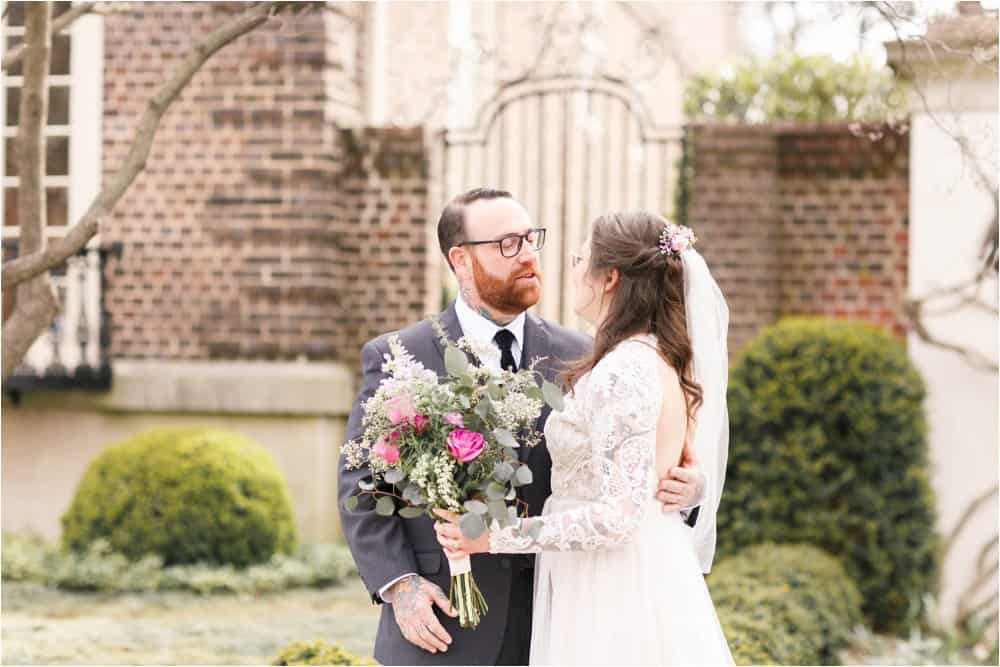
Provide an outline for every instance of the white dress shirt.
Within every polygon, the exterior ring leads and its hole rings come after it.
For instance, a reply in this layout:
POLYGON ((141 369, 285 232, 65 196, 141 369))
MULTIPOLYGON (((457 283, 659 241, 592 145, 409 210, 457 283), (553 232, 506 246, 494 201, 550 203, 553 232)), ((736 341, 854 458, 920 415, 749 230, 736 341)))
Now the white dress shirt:
MULTIPOLYGON (((494 345, 499 350, 494 340, 496 333, 501 329, 507 329, 514 335, 515 339, 511 346, 511 351, 519 369, 521 364, 521 353, 523 349, 524 328, 526 316, 524 311, 505 327, 501 327, 475 311, 459 295, 456 300, 455 305, 456 314, 464 336, 468 340, 481 343, 494 345)), ((407 573, 394 579, 378 590, 379 597, 388 602, 385 598, 385 594, 389 588, 406 577, 412 576, 417 573, 407 573)), ((501 370, 500 361, 500 355, 493 357, 486 357, 482 359, 483 363, 497 371, 501 370)))
MULTIPOLYGON (((519 368, 521 364, 521 352, 523 348, 524 329, 526 316, 523 312, 507 325, 503 327, 496 324, 475 311, 458 295, 455 304, 455 309, 464 337, 471 341, 487 344, 491 344, 499 350, 494 340, 495 335, 502 329, 507 329, 513 334, 515 339, 511 346, 512 355, 519 368)), ((483 358, 483 363, 497 371, 501 370, 500 356, 483 358)))

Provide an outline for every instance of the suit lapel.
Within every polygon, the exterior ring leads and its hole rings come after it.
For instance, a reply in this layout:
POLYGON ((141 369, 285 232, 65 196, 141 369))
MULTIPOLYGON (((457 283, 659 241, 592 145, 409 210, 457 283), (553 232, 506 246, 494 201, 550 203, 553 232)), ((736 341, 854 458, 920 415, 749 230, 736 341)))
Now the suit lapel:
MULTIPOLYGON (((454 342, 461 338, 464 334, 457 316, 455 309, 455 304, 453 301, 450 306, 439 315, 439 320, 444 329, 447 334, 449 341, 454 342)), ((434 344, 439 354, 440 360, 439 374, 445 374, 444 359, 444 355, 445 349, 437 335, 437 331, 434 331, 434 344)))
MULTIPOLYGON (((543 321, 529 313, 526 316, 523 340, 522 353, 519 368, 527 368, 531 363, 533 359, 542 358, 535 368, 544 378, 552 382, 555 366, 555 360, 551 358, 551 349, 549 332, 543 321)), ((550 410, 547 405, 543 405, 542 413, 536 423, 536 428, 541 431, 550 410)), ((518 451, 519 461, 526 462, 532 452, 532 448, 522 447, 518 451)), ((540 386, 542 381, 538 380, 540 386)))

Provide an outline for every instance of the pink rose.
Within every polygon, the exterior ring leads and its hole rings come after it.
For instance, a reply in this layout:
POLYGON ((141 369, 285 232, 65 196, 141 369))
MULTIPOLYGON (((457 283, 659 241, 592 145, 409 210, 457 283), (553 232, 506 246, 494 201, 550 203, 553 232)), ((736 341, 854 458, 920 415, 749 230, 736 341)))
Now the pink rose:
POLYGON ((467 463, 477 458, 483 451, 485 447, 485 440, 479 432, 458 428, 449 433, 447 437, 447 445, 452 457, 461 462, 467 463))
POLYGON ((453 426, 460 428, 464 428, 464 421, 463 417, 461 413, 453 412, 454 413, 449 413, 444 416, 445 422, 453 426))
POLYGON ((430 419, 428 415, 417 414, 412 419, 412 424, 414 428, 418 434, 423 433, 423 432, 429 423, 430 419))
POLYGON ((392 398, 386 401, 386 408, 390 422, 396 425, 411 420, 416 414, 415 407, 411 398, 408 394, 403 393, 392 398))
POLYGON ((394 464, 399 460, 400 454, 399 449, 394 445, 380 438, 372 448, 373 452, 389 464, 394 464))

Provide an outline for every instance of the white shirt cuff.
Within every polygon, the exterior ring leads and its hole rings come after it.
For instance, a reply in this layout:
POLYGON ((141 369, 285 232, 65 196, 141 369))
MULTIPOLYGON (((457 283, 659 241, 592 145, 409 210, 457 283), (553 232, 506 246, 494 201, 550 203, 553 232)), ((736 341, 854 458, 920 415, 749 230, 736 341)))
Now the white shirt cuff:
POLYGON ((378 595, 386 604, 391 604, 385 597, 385 593, 395 584, 404 579, 411 576, 414 576, 418 573, 412 572, 400 576, 392 580, 388 583, 378 590, 378 595))

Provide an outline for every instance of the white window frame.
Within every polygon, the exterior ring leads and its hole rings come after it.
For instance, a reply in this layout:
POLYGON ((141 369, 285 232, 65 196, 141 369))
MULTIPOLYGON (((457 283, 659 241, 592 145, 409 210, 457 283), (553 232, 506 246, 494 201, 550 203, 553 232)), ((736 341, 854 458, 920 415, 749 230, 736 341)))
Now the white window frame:
MULTIPOLYGON (((91 13, 76 19, 63 33, 69 32, 71 43, 69 75, 54 75, 49 77, 49 86, 68 86, 70 91, 69 125, 46 125, 44 131, 45 137, 58 136, 69 137, 69 175, 55 176, 46 175, 42 183, 45 188, 67 188, 67 226, 47 226, 44 231, 46 238, 61 238, 77 222, 100 191, 102 181, 104 33, 104 17, 91 13)), ((0 122, 4 139, 16 136, 17 127, 6 127, 6 108, 7 88, 21 86, 24 77, 4 75, 2 95, 0 95, 0 122)), ((23 26, 4 27, 2 45, 5 49, 8 36, 23 36, 23 26)), ((2 183, 4 188, 20 186, 17 176, 3 176, 2 183)), ((3 237, 18 238, 20 233, 19 227, 3 228, 3 237)), ((0 174, 4 173, 5 157, 0 150, 0 174)), ((94 248, 99 245, 99 239, 96 235, 87 245, 94 248)), ((0 228, 5 224, 2 208, 0 210, 0 228)))
MULTIPOLYGON (((68 175, 43 176, 43 188, 65 188, 67 198, 66 225, 46 226, 43 232, 46 239, 63 237, 81 218, 101 189, 103 153, 103 116, 104 18, 90 12, 75 20, 64 32, 70 34, 70 74, 49 76, 48 86, 67 86, 69 90, 69 125, 45 125, 45 137, 69 136, 68 175)), ((26 353, 24 363, 42 375, 55 359, 72 372, 83 364, 95 370, 103 363, 101 345, 101 270, 99 254, 100 239, 96 234, 88 243, 86 256, 69 258, 66 274, 53 280, 62 295, 62 307, 55 326, 64 328, 62 335, 55 339, 51 328, 44 331, 26 353), (84 350, 77 334, 80 327, 86 328, 87 342, 84 350)), ((17 128, 7 128, 5 119, 7 88, 22 85, 23 77, 3 76, 3 84, 0 88, 0 123, 4 139, 17 135, 17 128)), ((4 238, 19 238, 20 226, 7 227, 0 209, 0 226, 4 238)), ((24 27, 4 27, 0 45, 10 36, 24 36, 24 27)), ((3 176, 3 187, 19 187, 19 178, 3 176)), ((0 175, 4 174, 4 159, 0 150, 0 175)))

